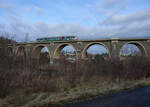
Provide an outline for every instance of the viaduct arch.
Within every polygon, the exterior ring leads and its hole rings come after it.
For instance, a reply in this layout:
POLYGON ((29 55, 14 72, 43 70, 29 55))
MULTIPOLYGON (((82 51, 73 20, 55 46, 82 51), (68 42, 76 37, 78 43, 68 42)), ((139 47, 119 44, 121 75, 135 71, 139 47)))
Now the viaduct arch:
POLYGON ((126 43, 121 47, 120 52, 121 54, 121 50, 122 51, 124 46, 129 44, 133 44, 133 45, 137 46, 140 51, 143 57, 144 56, 148 56, 147 50, 146 49, 143 44, 137 41, 131 41, 126 43))
POLYGON ((93 42, 88 44, 84 47, 84 48, 82 52, 82 59, 85 59, 87 57, 86 54, 87 49, 93 45, 96 45, 97 44, 102 46, 106 49, 109 56, 110 57, 111 57, 110 52, 108 48, 104 43, 98 42, 93 42))
POLYGON ((60 58, 60 54, 62 49, 67 46, 71 46, 74 50, 77 58, 77 55, 78 57, 77 52, 75 48, 72 44, 68 43, 64 43, 59 45, 58 45, 55 50, 54 53, 54 57, 55 59, 59 59, 60 58))
POLYGON ((39 59, 41 50, 45 47, 48 49, 48 53, 50 57, 51 60, 51 54, 49 49, 47 45, 44 45, 40 44, 42 45, 38 45, 34 47, 31 54, 32 56, 32 58, 37 59, 39 59))
POLYGON ((23 46, 18 46, 15 53, 16 53, 16 56, 22 56, 26 57, 26 48, 23 46))
POLYGON ((112 39, 94 40, 85 40, 67 41, 62 41, 44 42, 36 42, 24 43, 8 44, 8 49, 10 49, 10 52, 11 54, 13 50, 13 54, 17 56, 20 52, 22 56, 22 52, 26 54, 27 57, 36 58, 34 59, 39 58, 40 53, 42 48, 46 47, 50 56, 50 61, 51 65, 53 63, 55 59, 59 59, 60 57, 60 53, 62 49, 66 46, 72 46, 76 54, 76 58, 79 59, 84 59, 86 56, 85 51, 91 46, 97 44, 104 46, 106 49, 111 59, 112 58, 119 58, 120 54, 121 51, 124 45, 129 44, 133 44, 137 46, 140 50, 141 51, 143 56, 149 57, 150 55, 150 39, 140 38, 142 39, 112 39))
POLYGON ((9 56, 13 56, 13 48, 12 47, 8 47, 7 50, 7 55, 9 56))

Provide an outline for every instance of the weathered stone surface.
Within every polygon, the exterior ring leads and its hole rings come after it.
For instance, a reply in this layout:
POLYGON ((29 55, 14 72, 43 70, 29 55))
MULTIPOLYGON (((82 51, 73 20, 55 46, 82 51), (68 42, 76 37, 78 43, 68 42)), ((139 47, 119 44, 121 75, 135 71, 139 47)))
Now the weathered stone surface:
POLYGON ((120 52, 123 46, 127 44, 133 44, 137 46, 141 51, 143 56, 150 56, 150 39, 105 39, 103 40, 84 40, 70 41, 66 41, 48 42, 39 42, 25 43, 9 44, 7 50, 9 53, 10 54, 17 55, 21 55, 25 54, 27 58, 28 57, 33 58, 38 58, 40 54, 40 52, 43 47, 47 47, 48 51, 49 49, 50 59, 50 63, 52 64, 54 59, 59 59, 61 48, 62 50, 65 46, 69 45, 73 47, 75 49, 76 53, 78 59, 84 59, 86 54, 85 54, 87 49, 92 45, 97 44, 103 45, 107 50, 110 57, 111 58, 119 58, 120 52))

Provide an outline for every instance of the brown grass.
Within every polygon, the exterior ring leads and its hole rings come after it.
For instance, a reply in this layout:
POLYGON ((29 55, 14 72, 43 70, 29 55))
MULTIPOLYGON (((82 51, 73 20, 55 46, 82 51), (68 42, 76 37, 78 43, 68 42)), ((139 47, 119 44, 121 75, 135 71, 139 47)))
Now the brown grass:
MULTIPOLYGON (((0 87, 1 85, 0 92, 0 96, 4 96, 8 94, 10 90, 19 88, 26 89, 31 92, 56 92, 64 90, 68 88, 73 88, 78 86, 81 84, 91 84, 91 85, 95 84, 99 81, 116 81, 137 80, 143 78, 148 78, 150 75, 150 70, 149 63, 150 65, 150 60, 146 58, 137 57, 131 58, 123 61, 107 61, 103 60, 99 61, 92 60, 88 61, 83 61, 71 63, 66 61, 63 63, 58 64, 55 66, 49 66, 46 68, 42 69, 38 69, 38 66, 35 70, 35 66, 30 68, 31 64, 27 66, 21 58, 16 58, 22 60, 16 60, 6 67, 9 67, 6 69, 5 67, 1 68, 0 77, 0 87)), ((10 61, 6 61, 6 63, 8 62, 10 61)), ((10 60, 9 57, 8 60, 10 60)))

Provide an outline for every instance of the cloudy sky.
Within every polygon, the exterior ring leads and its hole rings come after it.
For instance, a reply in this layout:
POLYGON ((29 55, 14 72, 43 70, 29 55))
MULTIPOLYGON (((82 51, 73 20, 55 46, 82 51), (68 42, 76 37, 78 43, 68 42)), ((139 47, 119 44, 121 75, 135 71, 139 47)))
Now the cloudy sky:
POLYGON ((8 36, 17 40, 18 41, 32 41, 39 37, 69 35, 77 35, 79 39, 96 39, 105 38, 120 37, 124 38, 129 37, 150 37, 150 0, 0 0, 0 34, 3 35, 8 36))

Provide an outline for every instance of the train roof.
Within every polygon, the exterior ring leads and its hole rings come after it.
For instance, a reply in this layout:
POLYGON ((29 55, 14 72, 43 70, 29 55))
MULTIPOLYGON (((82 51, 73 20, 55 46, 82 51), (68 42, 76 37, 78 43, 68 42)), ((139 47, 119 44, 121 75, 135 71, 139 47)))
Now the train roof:
MULTIPOLYGON (((76 36, 52 36, 55 37, 78 37, 76 36)), ((52 37, 47 37, 50 38, 52 37)))
POLYGON ((54 36, 52 37, 47 37, 37 38, 37 39, 50 38, 54 38, 67 37, 78 37, 76 36, 54 36))

